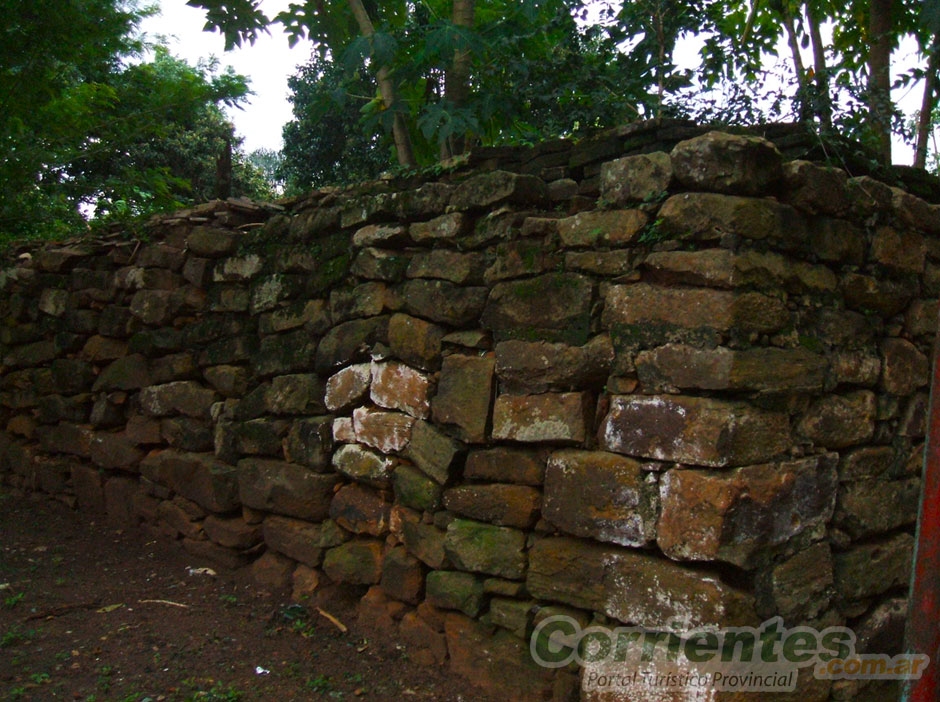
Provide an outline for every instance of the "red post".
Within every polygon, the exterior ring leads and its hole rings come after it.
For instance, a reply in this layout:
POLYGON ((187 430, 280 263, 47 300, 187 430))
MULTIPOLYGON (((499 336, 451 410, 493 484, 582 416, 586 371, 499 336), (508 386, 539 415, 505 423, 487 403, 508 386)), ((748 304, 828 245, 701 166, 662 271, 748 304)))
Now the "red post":
POLYGON ((920 508, 906 632, 906 653, 925 654, 931 658, 920 679, 904 681, 902 702, 936 702, 940 701, 940 613, 940 329, 933 353, 933 368, 927 441, 925 451, 920 508))

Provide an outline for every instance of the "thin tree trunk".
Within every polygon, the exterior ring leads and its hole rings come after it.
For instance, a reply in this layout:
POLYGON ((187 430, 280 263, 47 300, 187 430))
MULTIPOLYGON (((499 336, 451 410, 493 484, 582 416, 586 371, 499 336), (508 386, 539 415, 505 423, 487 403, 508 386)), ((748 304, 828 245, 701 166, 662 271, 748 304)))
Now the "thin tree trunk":
POLYGON ((929 56, 922 102, 917 128, 914 166, 918 168, 926 168, 926 160, 932 113, 936 102, 936 95, 940 78, 937 77, 940 70, 940 36, 933 41, 929 56))
MULTIPOLYGON (((406 123, 402 114, 396 110, 393 119, 393 136, 397 157, 400 165, 406 167, 412 167, 416 165, 410 134, 406 123)), ((387 109, 394 109, 397 101, 396 91, 387 66, 380 66, 377 72, 377 81, 380 93, 387 109)), ((367 38, 374 35, 375 31, 371 20, 361 0, 348 0, 351 9, 359 26, 361 34, 367 38)))
MULTIPOLYGON (((469 49, 458 47, 455 51, 453 62, 445 77, 445 98, 453 107, 458 108, 464 106, 469 95, 469 87, 471 56, 469 49)), ((475 16, 475 0, 453 0, 452 13, 452 21, 455 27, 469 30, 473 28, 475 16)), ((467 143, 467 134, 455 134, 441 145, 441 160, 464 153, 467 143)))
POLYGON ((808 89, 806 78, 806 72, 800 51, 799 41, 794 24, 794 19, 790 14, 784 2, 779 2, 779 8, 786 31, 789 46, 797 79, 799 112, 800 121, 805 121, 811 118, 811 111, 809 110, 808 89))
POLYGON ((822 40, 819 15, 814 7, 811 0, 805 3, 807 23, 809 30, 813 53, 816 88, 814 104, 814 111, 824 128, 829 129, 832 125, 832 112, 831 99, 829 91, 828 68, 825 53, 825 47, 822 40))
POLYGON ((893 0, 871 0, 870 5, 869 32, 870 47, 869 56, 869 89, 868 94, 870 121, 875 133, 876 148, 880 161, 889 166, 891 162, 891 132, 890 117, 891 113, 890 82, 891 31, 892 27, 891 17, 893 0))
POLYGON ((665 62, 665 36, 662 1, 656 4, 656 10, 654 14, 655 28, 657 36, 658 53, 657 76, 657 117, 662 117, 662 110, 664 98, 665 86, 664 66, 665 62))

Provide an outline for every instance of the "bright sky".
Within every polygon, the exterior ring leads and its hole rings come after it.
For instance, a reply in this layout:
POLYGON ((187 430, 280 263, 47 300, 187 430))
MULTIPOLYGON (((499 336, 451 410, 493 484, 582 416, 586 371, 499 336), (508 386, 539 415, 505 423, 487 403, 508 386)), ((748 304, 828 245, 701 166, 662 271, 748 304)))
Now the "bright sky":
MULTIPOLYGON (((243 109, 228 110, 237 132, 245 138, 244 147, 247 153, 262 147, 278 150, 282 147, 281 128, 292 116, 288 96, 287 78, 294 73, 297 66, 307 62, 312 47, 309 42, 298 43, 291 49, 278 24, 271 27, 271 35, 262 34, 254 44, 226 52, 222 36, 217 33, 204 32, 205 16, 203 10, 186 6, 186 0, 160 0, 161 15, 147 19, 141 27, 150 36, 163 35, 173 54, 193 64, 201 58, 218 57, 222 66, 231 66, 238 73, 251 78, 250 88, 254 93, 243 109)), ((290 0, 264 0, 261 4, 263 11, 270 17, 287 8, 290 0)))
MULTIPOLYGON (((282 147, 281 131, 283 126, 292 116, 288 96, 287 78, 295 72, 297 66, 306 62, 311 50, 310 42, 302 42, 291 48, 277 24, 272 26, 270 35, 263 35, 253 44, 228 52, 224 52, 224 39, 217 33, 204 32, 202 28, 205 22, 203 11, 186 5, 186 0, 159 0, 161 15, 149 19, 143 23, 143 30, 151 36, 162 35, 174 55, 193 63, 202 58, 217 57, 223 66, 231 66, 238 73, 249 76, 254 94, 243 109, 228 110, 237 132, 245 138, 244 149, 249 152, 262 147, 276 150, 282 147)), ((697 55, 701 41, 694 39, 681 42, 677 49, 676 61, 680 66, 693 68, 698 65, 697 55)), ((906 114, 914 114, 919 107, 923 84, 919 82, 894 97, 906 114)), ((895 72, 916 62, 916 45, 909 40, 892 56, 895 72)), ((913 150, 895 138, 893 150, 893 162, 909 164, 913 161, 913 150)), ((291 0, 262 0, 261 8, 269 17, 286 8, 291 0)), ((808 55, 804 58, 809 66, 812 60, 808 55)), ((787 49, 784 43, 780 49, 786 55, 787 49)))

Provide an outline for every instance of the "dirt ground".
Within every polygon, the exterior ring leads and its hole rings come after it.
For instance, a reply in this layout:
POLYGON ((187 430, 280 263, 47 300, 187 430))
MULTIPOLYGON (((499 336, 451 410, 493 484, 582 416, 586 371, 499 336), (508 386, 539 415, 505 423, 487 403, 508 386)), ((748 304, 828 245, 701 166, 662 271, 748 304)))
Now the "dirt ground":
POLYGON ((317 612, 310 614, 283 598, 263 594, 250 584, 245 573, 225 572, 190 555, 175 543, 152 541, 142 532, 120 533, 98 519, 46 498, 14 496, 0 489, 0 701, 63 700, 137 702, 279 702, 329 700, 486 700, 464 680, 409 662, 406 650, 381 645, 357 624, 350 602, 330 601, 328 612, 350 628, 346 634, 317 612), (191 571, 211 566, 216 576, 191 571))

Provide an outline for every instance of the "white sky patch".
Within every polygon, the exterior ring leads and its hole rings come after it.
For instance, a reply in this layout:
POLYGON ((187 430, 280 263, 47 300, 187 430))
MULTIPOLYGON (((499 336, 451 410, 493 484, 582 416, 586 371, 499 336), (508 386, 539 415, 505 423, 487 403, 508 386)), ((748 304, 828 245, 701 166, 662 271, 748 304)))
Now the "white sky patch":
MULTIPOLYGON (((225 52, 223 37, 216 32, 204 32, 205 16, 203 10, 186 6, 186 0, 160 0, 161 15, 146 19, 141 28, 153 39, 162 34, 172 54, 194 64, 200 59, 214 56, 219 59, 221 66, 230 66, 238 73, 250 77, 250 89, 254 92, 241 109, 231 109, 227 111, 235 126, 237 133, 244 137, 244 150, 250 152, 261 147, 278 150, 282 147, 282 126, 292 118, 287 80, 296 70, 297 66, 306 63, 312 50, 312 43, 308 41, 298 42, 292 49, 279 24, 270 27, 270 35, 261 34, 254 44, 225 52)), ((269 18, 288 7, 289 0, 264 0, 260 5, 269 18)))

